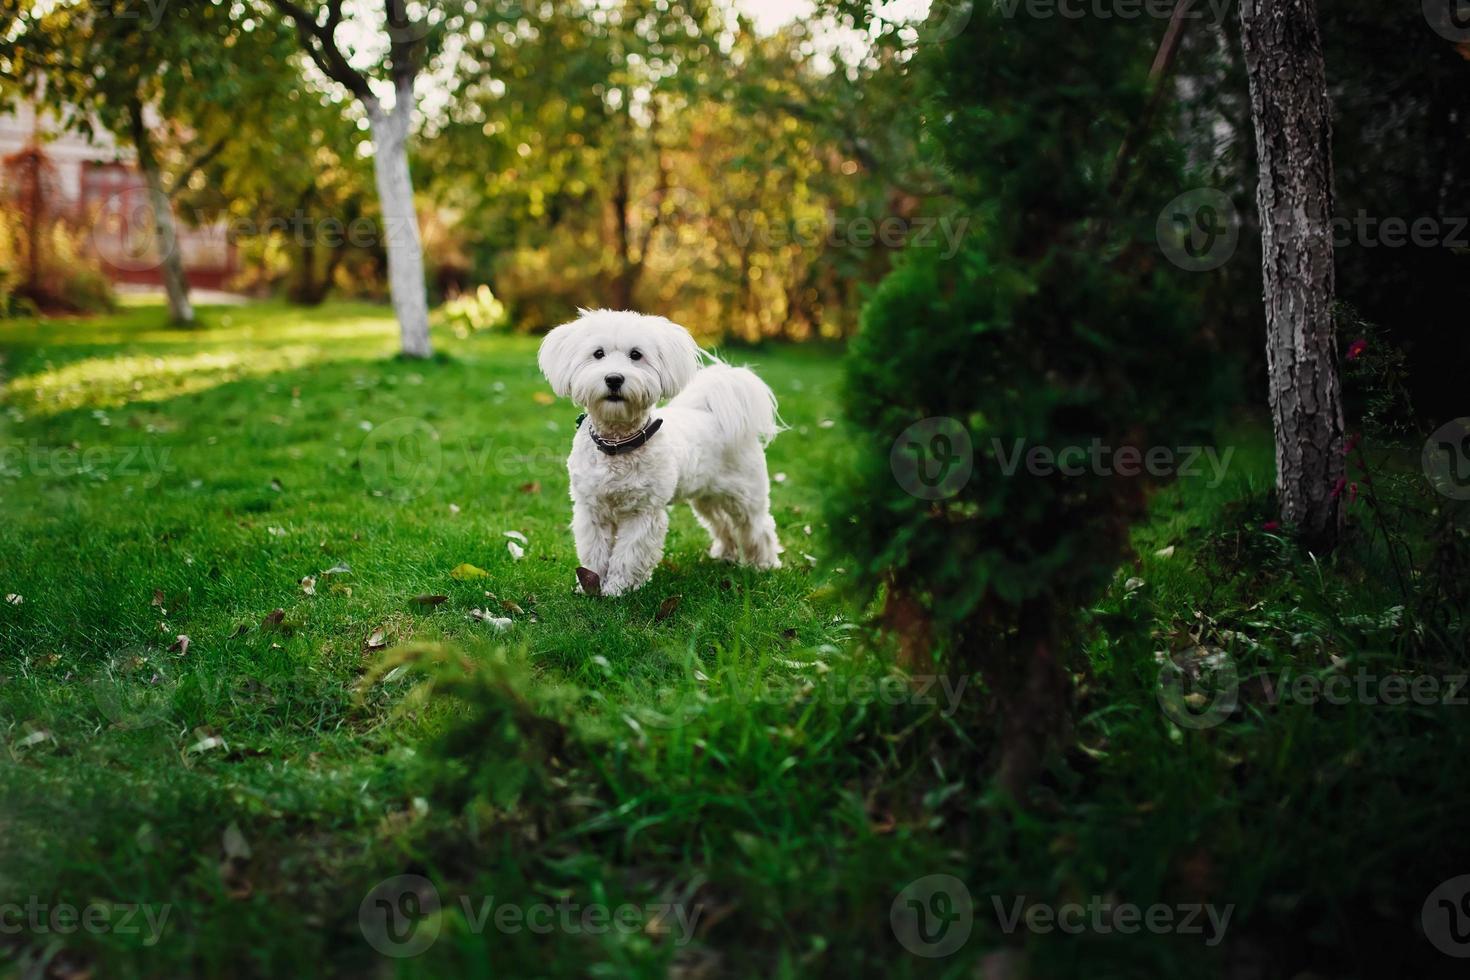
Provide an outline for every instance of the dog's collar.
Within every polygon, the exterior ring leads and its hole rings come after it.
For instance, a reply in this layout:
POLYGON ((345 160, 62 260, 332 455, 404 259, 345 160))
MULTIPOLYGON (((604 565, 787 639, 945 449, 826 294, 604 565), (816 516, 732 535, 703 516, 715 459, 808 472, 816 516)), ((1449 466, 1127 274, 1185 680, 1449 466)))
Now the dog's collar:
MULTIPOLYGON (((589 426, 589 434, 595 446, 603 453, 612 456, 624 454, 637 449, 647 443, 663 424, 663 418, 655 418, 633 435, 621 440, 607 440, 600 436, 595 429, 589 426)), ((577 417, 576 424, 579 429, 587 417, 586 412, 577 417)))

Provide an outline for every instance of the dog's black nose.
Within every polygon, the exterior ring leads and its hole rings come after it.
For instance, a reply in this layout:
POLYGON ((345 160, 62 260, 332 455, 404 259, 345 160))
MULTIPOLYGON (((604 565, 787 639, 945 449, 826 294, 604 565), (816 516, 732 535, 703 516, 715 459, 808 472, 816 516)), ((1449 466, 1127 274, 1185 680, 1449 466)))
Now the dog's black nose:
POLYGON ((619 374, 610 374, 605 376, 604 381, 610 391, 615 392, 619 391, 625 380, 623 375, 619 374))

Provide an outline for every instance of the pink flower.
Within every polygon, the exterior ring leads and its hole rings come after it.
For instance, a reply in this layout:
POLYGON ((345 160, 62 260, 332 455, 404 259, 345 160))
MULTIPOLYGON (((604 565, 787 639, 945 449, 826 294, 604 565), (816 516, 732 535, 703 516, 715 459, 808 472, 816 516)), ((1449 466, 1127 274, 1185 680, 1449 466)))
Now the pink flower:
POLYGON ((1350 454, 1358 446, 1361 436, 1360 434, 1353 434, 1348 438, 1343 450, 1344 455, 1350 454))
POLYGON ((1349 484, 1349 502, 1351 503, 1356 501, 1358 494, 1358 484, 1355 482, 1349 484))
POLYGON ((1367 339, 1360 338, 1353 341, 1350 345, 1346 353, 1346 359, 1350 361, 1355 360, 1364 353, 1368 346, 1367 339))
POLYGON ((1345 477, 1339 477, 1336 481, 1330 496, 1334 499, 1339 498, 1346 486, 1347 481, 1345 477))
POLYGON ((1279 521, 1271 520, 1265 522, 1262 527, 1264 531, 1271 532, 1278 531, 1280 527, 1279 521))

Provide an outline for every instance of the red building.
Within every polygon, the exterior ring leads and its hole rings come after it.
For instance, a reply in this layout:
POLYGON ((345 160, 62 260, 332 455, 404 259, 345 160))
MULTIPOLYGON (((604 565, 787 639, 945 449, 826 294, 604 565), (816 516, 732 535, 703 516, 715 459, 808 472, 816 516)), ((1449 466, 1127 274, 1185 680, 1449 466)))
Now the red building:
MULTIPOLYGON (((143 176, 131 163, 131 154, 99 128, 92 139, 61 130, 45 117, 38 118, 33 105, 22 103, 11 113, 0 115, 0 159, 10 162, 0 169, 0 196, 8 201, 23 193, 35 199, 38 186, 44 194, 44 202, 34 200, 25 213, 43 213, 48 219, 62 218, 88 230, 88 238, 108 276, 116 283, 161 286, 160 260, 150 200, 143 176), (40 149, 41 167, 25 151, 40 149)), ((176 212, 179 249, 191 287, 223 290, 238 271, 238 256, 223 224, 197 225, 176 212)))

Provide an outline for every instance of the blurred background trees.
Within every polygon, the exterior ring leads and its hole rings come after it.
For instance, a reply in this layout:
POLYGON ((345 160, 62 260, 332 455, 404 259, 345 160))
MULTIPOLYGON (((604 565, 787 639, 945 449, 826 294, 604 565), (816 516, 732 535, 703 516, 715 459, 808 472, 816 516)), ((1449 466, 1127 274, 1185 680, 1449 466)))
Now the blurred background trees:
MULTIPOLYGON (((967 3, 948 2, 922 27, 861 0, 831 0, 812 14, 751 24, 752 2, 578 1, 550 5, 491 0, 462 8, 403 6, 403 25, 384 25, 379 7, 345 2, 337 29, 344 56, 385 106, 392 91, 370 69, 391 70, 394 33, 420 62, 408 144, 429 304, 489 288, 516 329, 542 330, 581 306, 628 304, 685 320, 705 339, 842 338, 855 332, 864 297, 928 220, 947 219, 955 243, 979 231, 997 208, 995 199, 956 195, 954 164, 920 141, 945 142, 943 127, 920 126, 914 56, 969 20, 967 3)), ((46 100, 79 127, 97 121, 131 144, 125 94, 131 84, 150 111, 147 132, 163 185, 182 226, 224 221, 239 259, 232 287, 312 303, 329 294, 386 298, 389 275, 381 199, 373 179, 369 113, 352 89, 329 79, 300 46, 296 23, 265 0, 198 0, 161 6, 159 20, 119 0, 24 1, 0 14, 0 85, 9 101, 36 97, 38 76, 54 80, 46 100), (96 71, 68 71, 78 58, 96 71)), ((1451 219, 1465 215, 1467 44, 1436 32, 1417 6, 1393 9, 1364 1, 1336 5, 1321 22, 1335 137, 1338 296, 1378 345, 1404 351, 1413 412, 1429 418, 1450 411, 1470 337, 1444 327, 1470 299, 1451 219), (1358 218, 1443 221, 1434 247, 1390 246, 1357 233, 1358 218)), ((1189 181, 1155 188, 1155 210, 1192 185, 1219 188, 1232 200, 1241 232, 1235 256, 1200 279, 1196 326, 1243 375, 1242 394, 1266 391, 1254 139, 1237 12, 1203 5, 1186 22, 1164 121, 1185 154, 1189 181)), ((7 179, 6 281, 24 277, 27 232, 18 174, 7 179)), ((1023 38, 1048 26, 1019 3, 989 29, 1023 38)), ((1165 24, 1157 18, 1130 18, 1133 32, 1156 46, 1165 24)), ((984 93, 994 111, 1007 112, 1010 92, 984 93)), ((1091 80, 1078 81, 1099 103, 1110 95, 1091 80)), ((36 220, 50 227, 57 209, 41 207, 36 220)), ((85 259, 85 234, 68 253, 85 259)))

